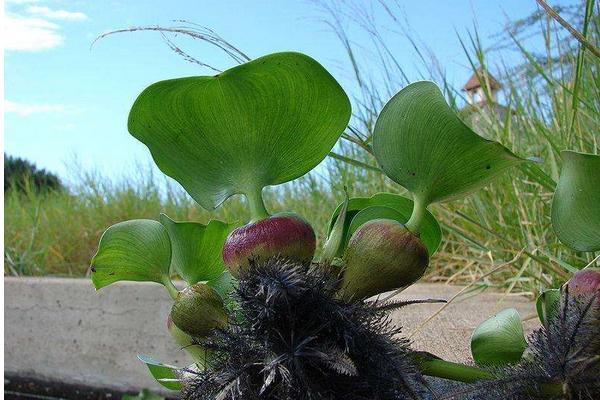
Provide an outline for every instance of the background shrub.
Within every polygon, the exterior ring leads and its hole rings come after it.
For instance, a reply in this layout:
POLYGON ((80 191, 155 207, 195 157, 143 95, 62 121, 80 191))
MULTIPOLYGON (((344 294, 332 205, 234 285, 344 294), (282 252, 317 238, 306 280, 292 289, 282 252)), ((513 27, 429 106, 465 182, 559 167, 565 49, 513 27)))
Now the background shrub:
POLYGON ((29 190, 33 190, 37 192, 44 191, 51 191, 62 190, 63 187, 58 177, 54 174, 43 169, 39 169, 31 162, 22 158, 11 156, 4 153, 4 192, 11 190, 16 190, 24 193, 29 190))

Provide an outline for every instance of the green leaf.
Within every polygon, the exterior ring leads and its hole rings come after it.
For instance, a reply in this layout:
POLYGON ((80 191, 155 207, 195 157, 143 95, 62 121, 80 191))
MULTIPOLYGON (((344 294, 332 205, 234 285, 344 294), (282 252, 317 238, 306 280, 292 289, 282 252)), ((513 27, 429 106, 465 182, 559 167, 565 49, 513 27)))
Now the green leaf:
POLYGON ((118 223, 108 228, 101 237, 98 250, 91 263, 91 276, 94 286, 99 289, 117 281, 150 281, 165 284, 170 283, 169 276, 169 268, 171 257, 171 246, 166 229, 159 222, 152 220, 139 219, 118 223))
POLYGON ((179 368, 177 367, 162 363, 144 355, 138 355, 138 359, 144 363, 145 363, 153 377, 164 387, 171 390, 181 390, 182 386, 179 380, 179 368))
POLYGON ((233 288, 235 284, 235 279, 228 270, 225 270, 217 277, 207 282, 207 284, 211 287, 224 299, 225 303, 230 299, 230 293, 233 288))
POLYGON ((576 250, 592 252, 600 250, 600 156, 569 151, 563 151, 561 154, 563 165, 552 204, 552 224, 555 232, 562 243, 576 250))
POLYGON ((378 219, 389 219, 399 221, 405 220, 405 216, 398 211, 390 207, 384 206, 372 206, 363 209, 356 214, 352 220, 348 230, 349 237, 362 225, 367 222, 371 220, 378 219))
MULTIPOLYGON (((349 200, 344 227, 344 234, 343 245, 337 255, 341 257, 351 235, 350 228, 358 214, 362 210, 372 207, 378 208, 371 210, 360 216, 355 225, 360 222, 360 225, 368 220, 373 219, 387 218, 396 220, 401 223, 406 223, 412 213, 413 205, 413 201, 409 199, 399 195, 391 193, 378 193, 368 198, 358 197, 349 200), (390 207, 396 212, 389 212, 390 207)), ((441 229, 436 219, 428 210, 425 215, 421 229, 420 236, 421 240, 427 248, 430 256, 435 253, 441 241, 442 235, 441 229)), ((334 225, 341 210, 342 204, 340 204, 334 212, 330 220, 329 233, 334 225)))
POLYGON ((203 281, 208 281, 219 277, 225 269, 222 257, 222 251, 224 243, 233 226, 222 221, 212 220, 206 225, 194 222, 176 222, 172 220, 165 214, 160 214, 160 221, 167 230, 171 242, 172 254, 170 271, 176 273, 190 285, 203 281))
POLYGON ((385 106, 376 121, 373 137, 373 150, 375 156, 386 175, 410 191, 415 199, 425 206, 434 202, 449 201, 479 188, 510 167, 525 161, 515 155, 499 143, 484 139, 469 128, 447 104, 441 91, 433 82, 421 81, 409 85, 396 94, 385 106))
POLYGON ((506 309, 481 323, 474 331, 471 338, 471 350, 473 358, 477 364, 486 365, 503 365, 519 362, 527 345, 524 335, 522 322, 517 309, 506 309))
POLYGON ((207 350, 201 346, 195 343, 193 338, 175 325, 170 315, 169 315, 167 324, 167 328, 169 332, 175 343, 187 352, 198 365, 204 367, 206 363, 207 357, 207 350))
POLYGON ((536 308, 538 316, 543 325, 547 325, 548 322, 554 319, 558 315, 559 311, 560 296, 561 296, 559 289, 549 289, 542 292, 538 297, 536 303, 536 308))
POLYGON ((324 245, 320 260, 320 264, 328 268, 331 264, 337 254, 343 252, 344 238, 344 231, 346 227, 347 210, 349 201, 349 198, 345 187, 344 199, 338 212, 336 220, 333 223, 324 245))
POLYGON ((263 187, 283 183, 299 177, 311 170, 325 158, 347 125, 351 111, 349 99, 335 79, 315 60, 301 53, 285 52, 268 55, 230 69, 215 76, 199 76, 161 81, 146 88, 135 101, 129 116, 128 127, 131 134, 147 146, 160 169, 179 182, 198 203, 208 209, 216 207, 233 194, 244 193, 251 199, 258 198, 263 187))

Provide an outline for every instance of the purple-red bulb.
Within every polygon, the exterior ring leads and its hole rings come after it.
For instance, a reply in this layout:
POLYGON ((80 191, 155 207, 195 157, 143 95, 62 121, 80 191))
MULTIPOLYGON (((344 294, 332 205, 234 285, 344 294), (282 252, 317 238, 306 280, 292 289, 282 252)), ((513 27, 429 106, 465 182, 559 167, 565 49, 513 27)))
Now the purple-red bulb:
POLYGON ((582 296, 591 296, 595 295, 598 303, 600 303, 600 269, 592 268, 586 268, 575 273, 567 283, 570 295, 575 297, 582 296))
POLYGON ((262 220, 242 226, 234 230, 226 239, 223 249, 223 256, 224 264, 234 276, 238 277, 241 272, 249 266, 250 260, 265 260, 275 256, 280 256, 302 262, 310 262, 314 256, 316 245, 316 237, 313 229, 305 220, 298 216, 289 214, 281 214, 272 216, 262 220))

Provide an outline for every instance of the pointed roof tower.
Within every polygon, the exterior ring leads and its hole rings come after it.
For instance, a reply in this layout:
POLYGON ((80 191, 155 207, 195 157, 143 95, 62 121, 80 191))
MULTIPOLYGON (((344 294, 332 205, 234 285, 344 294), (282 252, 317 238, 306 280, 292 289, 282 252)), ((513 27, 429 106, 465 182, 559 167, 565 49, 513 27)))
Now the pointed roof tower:
POLYGON ((474 105, 481 106, 487 103, 484 87, 489 88, 492 102, 496 102, 496 93, 501 87, 500 83, 489 73, 480 66, 473 75, 468 80, 462 89, 467 93, 467 100, 469 104, 474 105))
POLYGON ((478 67, 476 73, 473 74, 466 83, 463 88, 464 91, 472 91, 477 89, 481 87, 480 77, 489 85, 490 90, 497 90, 501 88, 500 84, 494 77, 481 67, 478 67))

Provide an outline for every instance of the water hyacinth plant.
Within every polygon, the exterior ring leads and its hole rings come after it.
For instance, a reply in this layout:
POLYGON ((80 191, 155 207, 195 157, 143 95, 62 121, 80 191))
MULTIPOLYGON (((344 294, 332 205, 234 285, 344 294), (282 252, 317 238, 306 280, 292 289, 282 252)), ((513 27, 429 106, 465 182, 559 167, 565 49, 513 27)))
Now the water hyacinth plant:
MULTIPOLYGON (((146 281, 164 284, 174 302, 167 326, 177 344, 189 351, 196 363, 187 367, 170 366, 141 356, 155 378, 168 389, 181 390, 183 399, 427 399, 439 396, 427 376, 464 382, 455 396, 488 394, 484 398, 579 398, 600 393, 593 379, 599 367, 598 279, 593 270, 579 272, 562 291, 553 292, 538 301, 542 325, 529 342, 523 337, 521 319, 514 310, 507 310, 478 326, 472 337, 473 365, 460 365, 411 349, 400 328, 391 324, 388 312, 414 303, 440 301, 433 298, 401 303, 381 297, 384 292, 404 289, 421 278, 442 239, 439 224, 427 208, 431 203, 455 200, 479 188, 512 167, 527 162, 498 143, 481 138, 452 111, 434 82, 416 82, 399 91, 382 109, 374 129, 373 152, 384 174, 411 192, 411 198, 383 192, 366 198, 350 197, 336 208, 330 222, 329 236, 317 261, 314 229, 298 214, 269 215, 262 198, 264 187, 285 183, 307 173, 326 157, 348 124, 351 112, 349 99, 335 79, 317 62, 304 54, 288 52, 264 56, 215 75, 167 80, 148 86, 135 101, 129 117, 129 132, 148 147, 159 169, 179 182, 201 206, 211 210, 236 193, 245 196, 252 220, 241 226, 214 220, 205 225, 192 222, 176 222, 162 214, 158 220, 131 220, 114 225, 105 232, 91 264, 92 281, 97 289, 122 280, 146 281), (176 276, 184 280, 187 287, 179 291, 171 279, 176 276)), ((589 251, 597 248, 599 185, 571 177, 582 173, 599 178, 598 156, 587 155, 565 171, 566 181, 556 192, 552 220, 559 237, 568 245, 589 251), (572 234, 572 206, 588 214, 578 234, 572 234)))

